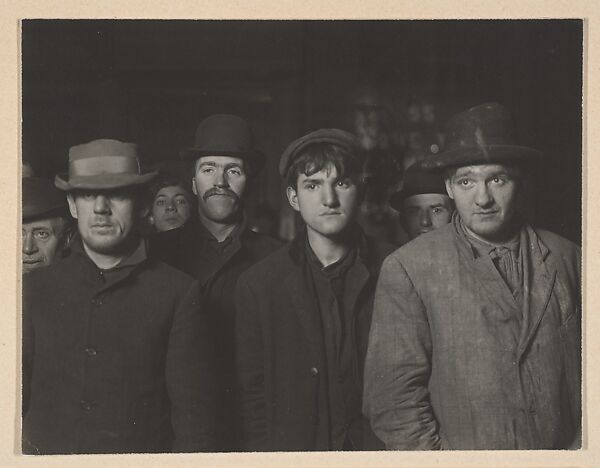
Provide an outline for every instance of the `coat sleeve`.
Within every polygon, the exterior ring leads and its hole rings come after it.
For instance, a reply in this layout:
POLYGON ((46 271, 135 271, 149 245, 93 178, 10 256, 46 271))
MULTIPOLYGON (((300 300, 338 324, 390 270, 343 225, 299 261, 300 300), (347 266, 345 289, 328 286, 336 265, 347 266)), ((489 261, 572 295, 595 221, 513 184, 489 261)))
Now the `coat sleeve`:
POLYGON ((238 281, 235 294, 236 310, 235 330, 236 336, 236 365, 240 411, 240 416, 242 427, 242 447, 248 451, 267 451, 267 424, 265 390, 265 379, 263 349, 263 343, 259 315, 259 304, 243 275, 238 281))
POLYGON ((194 282, 179 304, 174 315, 169 337, 169 342, 166 360, 166 377, 171 406, 171 418, 174 434, 173 452, 194 452, 215 450, 215 440, 216 415, 215 408, 216 383, 214 373, 214 363, 207 322, 207 309, 202 306, 200 290, 197 282, 194 282))
POLYGON ((410 278, 400 261, 394 256, 389 256, 383 264, 376 291, 373 317, 365 366, 364 410, 376 435, 384 442, 388 450, 422 450, 439 449, 441 444, 436 421, 429 401, 428 382, 430 377, 432 344, 430 330, 424 306, 416 291, 410 278))

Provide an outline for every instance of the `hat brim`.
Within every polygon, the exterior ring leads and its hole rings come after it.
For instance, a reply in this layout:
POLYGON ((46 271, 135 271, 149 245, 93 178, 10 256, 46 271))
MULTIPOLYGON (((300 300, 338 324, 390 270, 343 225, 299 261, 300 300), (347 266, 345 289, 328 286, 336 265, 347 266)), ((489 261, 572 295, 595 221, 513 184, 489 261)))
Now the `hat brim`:
POLYGON ((153 180, 159 173, 154 171, 140 175, 132 174, 102 174, 90 176, 77 176, 69 179, 66 173, 55 175, 55 186, 61 190, 68 191, 83 189, 106 190, 146 184, 153 180))
POLYGON ((434 156, 428 157, 417 163, 420 169, 431 172, 439 172, 452 167, 459 167, 472 165, 489 164, 515 163, 522 164, 531 164, 539 161, 542 157, 542 153, 535 149, 521 146, 509 145, 490 145, 483 147, 478 147, 458 148, 442 152, 434 156))
POLYGON ((264 166, 265 160, 264 154, 260 151, 254 151, 238 152, 234 151, 212 150, 211 151, 197 148, 186 148, 180 151, 180 158, 187 161, 196 160, 201 157, 210 156, 223 156, 237 158, 248 161, 258 170, 264 166))
POLYGON ((23 222, 29 222, 38 220, 42 219, 64 217, 68 217, 68 212, 66 203, 66 199, 62 206, 48 207, 23 207, 22 216, 23 222))

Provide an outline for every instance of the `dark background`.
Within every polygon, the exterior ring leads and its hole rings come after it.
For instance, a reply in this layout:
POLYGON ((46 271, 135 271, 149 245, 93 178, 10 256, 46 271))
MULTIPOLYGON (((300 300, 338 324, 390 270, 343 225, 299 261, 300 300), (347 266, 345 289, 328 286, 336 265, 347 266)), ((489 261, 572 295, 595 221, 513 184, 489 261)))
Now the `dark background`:
POLYGON ((236 113, 248 119, 255 130, 257 146, 266 153, 268 161, 248 209, 256 213, 270 206, 279 216, 280 225, 291 219, 276 167, 280 154, 290 141, 318 127, 337 127, 361 133, 367 115, 372 138, 362 139, 375 157, 380 172, 385 173, 389 160, 397 170, 408 155, 433 143, 442 145, 441 132, 445 120, 454 113, 489 100, 506 104, 514 113, 520 142, 545 152, 545 163, 536 170, 536 187, 529 200, 536 223, 580 243, 581 239, 582 22, 578 20, 512 21, 145 21, 29 20, 22 22, 22 79, 23 157, 30 162, 38 175, 51 177, 66 168, 68 147, 98 138, 115 138, 140 143, 147 167, 177 160, 178 150, 191 144, 196 123, 212 113, 236 113))

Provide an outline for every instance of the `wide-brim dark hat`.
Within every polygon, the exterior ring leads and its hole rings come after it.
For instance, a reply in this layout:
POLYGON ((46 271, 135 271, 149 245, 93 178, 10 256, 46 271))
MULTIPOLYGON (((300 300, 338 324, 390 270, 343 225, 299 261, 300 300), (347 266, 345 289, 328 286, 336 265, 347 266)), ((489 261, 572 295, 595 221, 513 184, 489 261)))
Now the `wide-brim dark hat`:
POLYGON ((196 129, 193 147, 183 149, 180 153, 181 158, 187 160, 195 160, 204 156, 226 156, 246 160, 257 170, 263 168, 265 160, 263 153, 254 148, 254 137, 248 122, 240 117, 228 114, 215 114, 203 120, 196 129))
POLYGON ((393 194, 390 199, 390 206, 398 211, 401 211, 404 200, 414 195, 429 194, 440 194, 448 196, 444 180, 439 173, 426 171, 420 168, 417 162, 406 169, 403 179, 403 186, 401 190, 393 194))
POLYGON ((30 176, 22 179, 22 218, 23 222, 29 222, 37 219, 63 216, 67 216, 67 206, 65 194, 56 188, 51 180, 45 179, 38 177, 30 176))
POLYGON ((158 172, 141 173, 137 145, 133 143, 127 143, 109 139, 101 139, 69 148, 69 173, 55 175, 55 186, 62 190, 69 191, 83 189, 106 190, 146 184, 155 178, 158 172))
POLYGON ((445 129, 445 149, 437 155, 426 158, 418 163, 423 170, 432 171, 442 171, 448 168, 484 164, 496 164, 509 163, 528 164, 538 161, 543 154, 538 150, 517 144, 513 119, 508 109, 504 106, 497 103, 486 103, 469 109, 453 116, 447 123, 445 129))
POLYGON ((363 157, 363 152, 360 146, 360 143, 356 136, 344 130, 332 128, 334 129, 320 129, 309 133, 301 137, 289 144, 282 154, 279 165, 279 172, 282 177, 285 177, 294 160, 300 155, 304 149, 311 145, 319 143, 328 143, 337 145, 342 147, 359 157, 363 157))

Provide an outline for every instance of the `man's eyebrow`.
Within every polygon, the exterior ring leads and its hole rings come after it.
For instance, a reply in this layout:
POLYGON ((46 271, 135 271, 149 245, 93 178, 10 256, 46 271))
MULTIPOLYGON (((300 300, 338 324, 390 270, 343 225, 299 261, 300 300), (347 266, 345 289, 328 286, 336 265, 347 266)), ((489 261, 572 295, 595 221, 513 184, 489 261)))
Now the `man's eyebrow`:
POLYGON ((310 177, 312 178, 307 178, 301 183, 322 183, 323 179, 321 178, 314 178, 310 177))
POLYGON ((227 163, 224 167, 227 169, 234 167, 242 168, 243 167, 241 163, 227 163))
POLYGON ((203 161, 205 162, 200 162, 198 165, 198 167, 207 166, 212 166, 214 167, 218 165, 213 161, 203 161))

